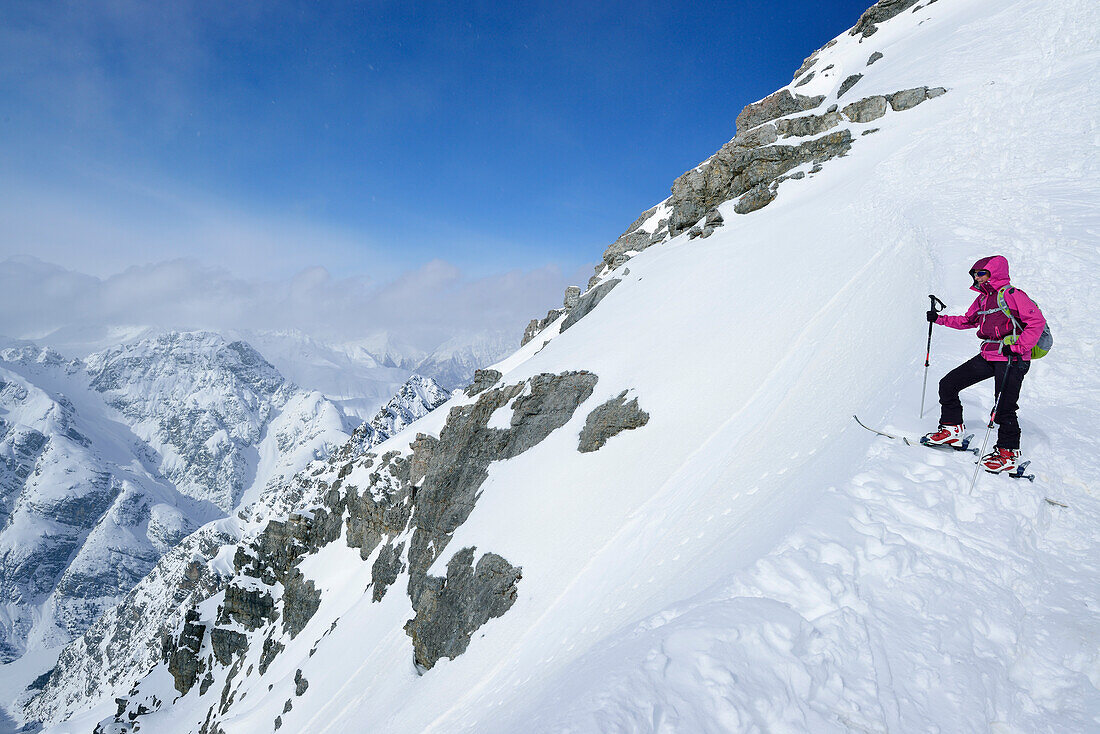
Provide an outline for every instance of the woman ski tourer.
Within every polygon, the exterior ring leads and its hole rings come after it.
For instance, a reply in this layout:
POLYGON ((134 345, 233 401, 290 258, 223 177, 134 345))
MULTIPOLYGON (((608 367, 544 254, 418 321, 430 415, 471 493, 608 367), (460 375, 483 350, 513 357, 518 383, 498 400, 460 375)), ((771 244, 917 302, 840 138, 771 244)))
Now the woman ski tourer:
POLYGON ((1009 266, 1005 257, 997 255, 977 260, 969 272, 974 281, 970 289, 980 293, 964 316, 939 315, 934 309, 927 312, 929 322, 961 330, 976 328, 981 345, 979 354, 950 371, 939 383, 939 398, 941 406, 940 426, 921 440, 924 444, 959 447, 964 439, 963 408, 959 396, 961 390, 993 376, 995 393, 999 396, 994 419, 998 426, 998 438, 993 451, 981 458, 981 464, 989 473, 1012 472, 1020 462, 1020 429, 1017 417, 1018 400, 1023 379, 1029 368, 1032 353, 1044 332, 1046 321, 1038 306, 1021 290, 1012 286, 1009 277, 1009 266))

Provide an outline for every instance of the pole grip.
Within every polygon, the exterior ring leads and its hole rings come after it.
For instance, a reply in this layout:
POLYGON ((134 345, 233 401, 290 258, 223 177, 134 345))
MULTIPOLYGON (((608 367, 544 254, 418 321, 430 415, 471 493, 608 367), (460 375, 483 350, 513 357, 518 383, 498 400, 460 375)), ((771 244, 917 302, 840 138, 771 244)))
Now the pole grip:
POLYGON ((946 309, 946 304, 945 304, 933 294, 929 294, 930 302, 930 309, 938 313, 946 309))

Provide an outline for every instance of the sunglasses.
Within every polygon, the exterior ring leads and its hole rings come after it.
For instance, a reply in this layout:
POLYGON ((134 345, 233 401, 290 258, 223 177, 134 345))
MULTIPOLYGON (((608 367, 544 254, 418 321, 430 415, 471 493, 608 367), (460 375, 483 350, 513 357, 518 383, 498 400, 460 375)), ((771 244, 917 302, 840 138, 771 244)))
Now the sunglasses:
POLYGON ((990 274, 988 270, 970 270, 970 275, 975 278, 980 277, 987 276, 990 274))

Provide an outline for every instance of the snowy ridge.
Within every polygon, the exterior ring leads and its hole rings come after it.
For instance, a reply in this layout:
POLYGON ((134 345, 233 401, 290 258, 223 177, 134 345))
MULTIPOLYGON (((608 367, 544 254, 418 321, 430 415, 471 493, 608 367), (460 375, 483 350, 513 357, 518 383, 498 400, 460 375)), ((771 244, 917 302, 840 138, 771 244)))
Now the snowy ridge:
MULTIPOLYGON (((870 99, 921 88, 950 91, 870 122, 838 121, 856 143, 837 147, 817 172, 756 189, 748 212, 743 194, 716 202, 721 167, 703 165, 710 182, 672 197, 668 237, 639 249, 624 241, 584 296, 461 395, 362 456, 320 464, 298 477, 299 505, 278 514, 234 553, 229 585, 190 610, 155 668, 131 689, 121 712, 106 702, 46 730, 89 733, 98 725, 170 732, 352 731, 369 724, 386 732, 639 731, 1088 731, 1100 724, 1100 564, 1094 533, 1100 518, 1092 460, 1100 451, 1100 388, 1094 366, 1099 319, 1064 276, 1094 282, 1100 263, 1094 241, 1100 192, 1096 81, 1100 6, 1086 1, 882 0, 855 33, 843 34, 816 55, 822 96, 834 99, 854 68, 870 69, 843 98, 870 99), (916 434, 928 291, 938 292, 956 313, 969 303, 967 268, 994 251, 1008 256, 1016 283, 1035 296, 1065 345, 1031 368, 1021 409, 1026 451, 1040 474, 1034 486, 986 474, 967 497, 973 463, 874 437, 849 420, 853 412, 895 431, 916 434)), ((973 334, 938 332, 932 355, 939 374, 976 352, 973 334)), ((990 407, 990 389, 974 388, 963 399, 975 426, 990 407)))

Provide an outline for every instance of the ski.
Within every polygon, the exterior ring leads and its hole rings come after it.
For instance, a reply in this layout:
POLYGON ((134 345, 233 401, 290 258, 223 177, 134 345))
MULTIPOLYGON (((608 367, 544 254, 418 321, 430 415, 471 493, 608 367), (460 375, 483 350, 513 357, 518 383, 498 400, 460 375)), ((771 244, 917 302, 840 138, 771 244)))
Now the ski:
MULTIPOLYGON (((904 436, 897 436, 871 427, 862 422, 857 415, 852 415, 853 419, 863 428, 873 433, 890 439, 903 441, 908 446, 919 446, 944 451, 973 453, 976 457, 980 452, 978 448, 971 448, 969 444, 974 437, 974 434, 967 435, 963 440, 960 447, 927 445, 922 439, 914 440, 904 436)), ((1010 472, 996 472, 985 470, 991 474, 1001 474, 1016 479, 1026 479, 1031 482, 1035 482, 1036 474, 1025 473, 1031 461, 1024 462, 1010 472)))
POLYGON ((903 436, 896 436, 871 427, 862 422, 856 414, 852 416, 859 425, 868 431, 887 438, 903 441, 906 445, 913 446, 923 446, 927 448, 944 451, 961 452, 968 452, 978 456, 979 450, 976 448, 971 448, 969 444, 974 437, 974 434, 967 435, 963 440, 960 447, 928 445, 921 439, 913 439, 903 436))

